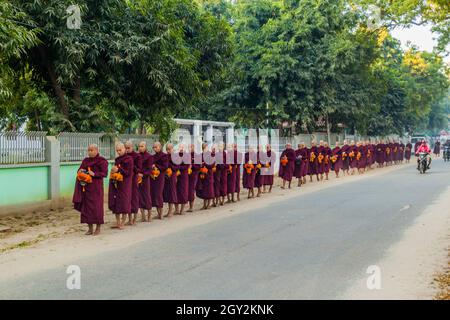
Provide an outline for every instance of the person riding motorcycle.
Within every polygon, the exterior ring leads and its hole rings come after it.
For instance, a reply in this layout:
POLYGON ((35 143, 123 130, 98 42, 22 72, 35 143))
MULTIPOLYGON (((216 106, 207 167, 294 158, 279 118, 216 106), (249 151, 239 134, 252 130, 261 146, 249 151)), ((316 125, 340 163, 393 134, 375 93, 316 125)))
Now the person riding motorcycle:
MULTIPOLYGON (((421 153, 427 153, 428 162, 427 169, 430 169, 431 162, 432 160, 430 154, 431 154, 431 150, 427 144, 425 140, 423 140, 421 144, 418 148, 416 152, 416 155, 418 155, 421 153)), ((419 171, 420 158, 418 158, 417 161, 418 166, 417 168, 419 171)))

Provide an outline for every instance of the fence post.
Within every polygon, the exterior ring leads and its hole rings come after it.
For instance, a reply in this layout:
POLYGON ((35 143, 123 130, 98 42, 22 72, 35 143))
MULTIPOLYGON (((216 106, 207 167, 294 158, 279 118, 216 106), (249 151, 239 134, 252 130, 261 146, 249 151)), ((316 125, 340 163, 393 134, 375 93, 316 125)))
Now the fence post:
POLYGON ((49 183, 48 188, 49 200, 53 201, 50 208, 55 209, 59 207, 60 185, 60 145, 58 140, 53 136, 47 136, 45 140, 45 158, 46 162, 50 163, 49 174, 48 179, 49 183))

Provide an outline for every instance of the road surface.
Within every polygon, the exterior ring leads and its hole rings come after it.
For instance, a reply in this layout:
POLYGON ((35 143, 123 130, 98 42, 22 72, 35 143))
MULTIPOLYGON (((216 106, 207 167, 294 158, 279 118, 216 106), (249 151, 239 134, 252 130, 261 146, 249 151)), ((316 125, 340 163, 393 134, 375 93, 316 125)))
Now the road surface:
POLYGON ((435 160, 430 172, 422 176, 411 166, 405 166, 389 173, 349 182, 338 186, 288 199, 282 199, 264 208, 247 212, 150 240, 145 240, 128 248, 103 253, 91 258, 73 259, 72 264, 81 268, 81 290, 68 290, 66 286, 66 269, 58 268, 42 272, 37 271, 18 279, 0 282, 0 298, 35 299, 336 299, 359 278, 365 275, 367 267, 377 262, 388 248, 399 240, 403 231, 450 185, 450 164, 435 160))

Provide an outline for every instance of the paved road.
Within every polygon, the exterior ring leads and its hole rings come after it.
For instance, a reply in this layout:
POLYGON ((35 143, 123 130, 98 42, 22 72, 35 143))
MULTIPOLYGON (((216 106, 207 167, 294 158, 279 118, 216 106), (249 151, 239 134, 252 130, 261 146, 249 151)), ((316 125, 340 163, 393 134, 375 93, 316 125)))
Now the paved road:
POLYGON ((337 188, 330 188, 275 203, 262 210, 256 210, 187 229, 173 234, 143 242, 123 250, 101 254, 93 258, 72 261, 82 269, 82 290, 66 290, 66 270, 59 269, 33 274, 18 280, 0 283, 0 298, 75 299, 236 299, 321 299, 336 298, 358 278, 365 275, 366 268, 380 259, 386 249, 400 238, 401 233, 450 183, 450 164, 437 160, 428 174, 421 176, 412 167, 405 167, 391 173, 346 183, 337 188), (409 205, 409 209, 401 210, 409 205))

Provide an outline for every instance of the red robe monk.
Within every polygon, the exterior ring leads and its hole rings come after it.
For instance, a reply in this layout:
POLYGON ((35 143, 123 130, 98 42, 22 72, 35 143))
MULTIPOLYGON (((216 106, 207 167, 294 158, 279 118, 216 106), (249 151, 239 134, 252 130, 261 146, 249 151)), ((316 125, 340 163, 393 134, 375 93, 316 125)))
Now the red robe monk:
POLYGON ((82 173, 91 177, 92 178, 87 178, 90 182, 85 181, 80 175, 80 181, 77 177, 73 198, 74 208, 81 213, 81 223, 85 223, 88 224, 89 229, 86 235, 98 235, 100 232, 101 224, 104 224, 104 195, 103 180, 108 174, 108 164, 107 160, 99 155, 98 146, 93 144, 88 147, 88 157, 83 160, 78 170, 78 173, 82 173), (94 223, 96 226, 96 231, 93 230, 94 223))
POLYGON ((151 179, 151 192, 152 206, 157 208, 158 216, 159 219, 162 219, 162 210, 164 202, 163 195, 165 179, 165 173, 168 167, 168 158, 166 154, 162 150, 162 145, 158 142, 154 142, 153 149, 155 153, 153 156, 153 163, 151 179))
POLYGON ((332 151, 327 142, 325 142, 324 145, 323 151, 324 157, 323 161, 324 163, 323 170, 324 168, 325 178, 327 180, 329 180, 329 174, 331 166, 331 161, 332 151))
POLYGON ((263 192, 266 192, 266 186, 270 187, 269 188, 268 192, 271 193, 274 182, 274 173, 276 160, 276 156, 277 156, 275 152, 271 150, 271 145, 267 143, 266 148, 266 158, 265 160, 263 156, 260 156, 261 161, 262 164, 264 169, 262 171, 264 175, 263 181, 263 192))
POLYGON ((200 169, 196 192, 196 196, 204 200, 202 210, 209 209, 215 196, 214 189, 214 177, 213 168, 215 165, 214 158, 211 153, 208 149, 208 146, 205 142, 202 146, 203 153, 202 154, 202 164, 200 169))
POLYGON ((406 144, 405 149, 405 159, 407 163, 409 163, 411 158, 412 150, 413 147, 411 143, 410 142, 406 144))
POLYGON ((139 145, 139 151, 141 158, 141 170, 139 188, 139 207, 141 211, 142 217, 142 221, 151 221, 151 211, 152 207, 151 194, 151 172, 153 165, 153 157, 147 150, 147 146, 145 142, 141 142, 139 145), (145 217, 145 211, 147 211, 147 220, 145 217))
POLYGON ((285 185, 287 181, 289 189, 291 185, 291 181, 294 173, 295 165, 295 158, 296 160, 295 152, 292 148, 291 144, 287 143, 285 149, 282 153, 280 157, 280 160, 279 175, 283 180, 283 184, 281 188, 285 190, 285 185))
POLYGON ((236 181, 235 190, 237 198, 237 201, 240 201, 240 195, 241 187, 240 189, 241 171, 241 166, 243 163, 243 157, 242 153, 237 150, 237 144, 235 144, 233 145, 234 153, 234 158, 236 162, 236 169, 235 167, 236 173, 236 181))
POLYGON ((178 166, 179 174, 177 180, 177 201, 175 207, 175 213, 183 216, 185 206, 188 202, 189 198, 189 174, 192 169, 190 164, 191 160, 190 154, 184 154, 184 146, 180 145, 178 156, 178 161, 175 162, 180 165, 178 166))
POLYGON ((111 170, 108 199, 108 207, 116 215, 116 224, 113 228, 123 229, 123 223, 128 215, 131 214, 132 192, 132 187, 134 172, 133 174, 134 167, 133 158, 127 154, 124 144, 120 143, 116 147, 116 151, 118 155, 111 170))
POLYGON ((227 183, 228 175, 227 154, 222 143, 219 146, 219 151, 216 157, 216 163, 217 161, 216 167, 219 175, 218 196, 218 200, 217 204, 224 205, 225 195, 226 197, 227 193, 228 181, 227 183))
POLYGON ((256 173, 257 158, 257 154, 252 150, 249 151, 245 153, 245 158, 243 172, 243 188, 248 189, 248 198, 253 198, 254 196, 255 179, 256 173))
POLYGON ((334 171, 336 175, 336 178, 339 178, 339 174, 343 164, 342 154, 342 150, 337 141, 335 148, 333 148, 332 153, 331 160, 332 168, 334 171))
POLYGON ((136 223, 137 214, 139 210, 140 198, 139 185, 138 181, 140 176, 142 176, 142 161, 140 157, 140 154, 134 151, 134 146, 132 142, 126 142, 125 147, 128 155, 133 158, 133 172, 132 193, 131 214, 129 214, 129 220, 127 225, 135 225, 136 223), (132 214, 134 216, 132 219, 132 214))
POLYGON ((256 165, 255 168, 256 173, 255 174, 255 182, 254 187, 258 189, 256 197, 260 197, 262 192, 262 189, 264 181, 264 176, 262 172, 263 167, 263 163, 260 161, 266 159, 264 155, 261 155, 265 158, 260 159, 260 154, 262 154, 263 153, 262 146, 258 146, 257 159, 256 165))
POLYGON ((179 167, 172 159, 173 148, 173 144, 167 144, 166 148, 168 160, 168 167, 165 173, 165 178, 163 194, 163 198, 164 202, 168 203, 168 211, 165 217, 172 217, 173 215, 175 205, 177 202, 177 179, 179 167))
POLYGON ((346 140, 345 140, 341 149, 342 168, 344 174, 349 174, 350 162, 349 154, 350 146, 348 145, 346 140))
POLYGON ((309 150, 309 156, 308 173, 310 177, 310 182, 312 182, 313 176, 314 175, 316 175, 317 182, 318 180, 319 182, 318 159, 319 152, 315 142, 311 142, 311 147, 309 150))
POLYGON ((189 207, 188 212, 192 212, 193 210, 197 183, 198 181, 199 171, 201 167, 202 157, 202 155, 200 154, 195 153, 195 145, 191 143, 190 147, 191 167, 191 171, 189 175, 188 195, 189 207))
POLYGON ((236 188, 236 183, 237 169, 236 160, 234 157, 234 151, 232 145, 229 145, 226 159, 227 169, 227 202, 234 202, 234 195, 236 188))

